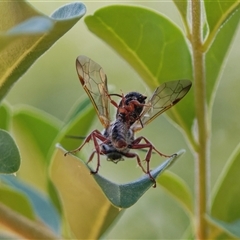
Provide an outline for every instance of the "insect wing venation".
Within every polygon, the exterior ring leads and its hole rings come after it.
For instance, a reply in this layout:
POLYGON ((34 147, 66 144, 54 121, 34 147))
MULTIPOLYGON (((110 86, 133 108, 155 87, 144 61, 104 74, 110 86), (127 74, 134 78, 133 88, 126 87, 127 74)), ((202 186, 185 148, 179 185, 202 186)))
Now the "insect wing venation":
POLYGON ((176 80, 178 81, 173 81, 167 82, 159 86, 154 92, 152 96, 146 104, 148 106, 145 106, 138 121, 136 121, 132 127, 133 131, 137 131, 141 129, 142 129, 142 127, 148 124, 161 114, 173 106, 183 98, 187 93, 191 87, 192 84, 190 80, 176 80))
POLYGON ((107 77, 103 70, 101 66, 85 56, 79 56, 76 61, 76 67, 79 78, 80 81, 84 89, 88 95, 93 104, 95 108, 99 118, 103 126, 106 128, 108 127, 110 123, 109 112, 109 101, 107 83, 107 77))

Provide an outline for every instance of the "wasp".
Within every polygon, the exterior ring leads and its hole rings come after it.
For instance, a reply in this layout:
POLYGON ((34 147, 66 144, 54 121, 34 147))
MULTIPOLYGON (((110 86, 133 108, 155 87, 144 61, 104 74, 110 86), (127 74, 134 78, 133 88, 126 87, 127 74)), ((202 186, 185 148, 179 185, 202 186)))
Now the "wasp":
POLYGON ((152 181, 155 188, 156 182, 152 176, 150 170, 150 162, 153 151, 163 157, 172 157, 159 152, 148 139, 143 136, 135 138, 135 133, 143 128, 157 117, 180 101, 187 93, 190 89, 192 84, 190 80, 177 80, 164 83, 156 88, 152 96, 147 101, 147 97, 137 92, 132 92, 125 94, 109 94, 107 82, 107 77, 101 66, 86 56, 79 56, 76 60, 76 68, 79 79, 84 89, 88 95, 95 109, 99 119, 104 128, 102 132, 98 130, 94 130, 86 137, 81 146, 74 150, 64 153, 65 156, 70 153, 75 153, 81 150, 86 143, 93 141, 94 149, 89 158, 87 164, 91 162, 96 154, 97 158, 97 165, 95 171, 90 172, 94 174, 99 171, 100 163, 100 156, 105 155, 107 159, 115 163, 126 158, 136 158, 137 163, 144 173, 147 174, 152 181), (145 161, 146 163, 146 170, 138 154, 131 150, 141 149, 146 151, 145 161), (114 122, 110 120, 110 105, 112 105, 117 109, 114 122), (111 98, 114 96, 121 97, 119 104, 111 98))

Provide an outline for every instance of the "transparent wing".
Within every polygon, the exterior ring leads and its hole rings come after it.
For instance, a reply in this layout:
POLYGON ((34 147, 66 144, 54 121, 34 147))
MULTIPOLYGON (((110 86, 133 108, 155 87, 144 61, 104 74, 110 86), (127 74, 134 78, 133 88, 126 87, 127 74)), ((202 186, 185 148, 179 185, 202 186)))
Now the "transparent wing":
POLYGON ((103 126, 106 128, 108 127, 110 123, 109 112, 109 101, 107 83, 107 77, 102 68, 102 67, 87 57, 85 56, 79 56, 76 60, 76 67, 79 79, 84 89, 88 95, 94 107, 103 126))
POLYGON ((187 93, 190 89, 192 84, 190 80, 178 80, 176 81, 172 81, 164 83, 157 88, 154 92, 152 96, 146 104, 146 105, 143 110, 139 119, 132 126, 132 130, 135 132, 141 129, 152 121, 157 117, 164 112, 169 109, 181 100, 187 93))

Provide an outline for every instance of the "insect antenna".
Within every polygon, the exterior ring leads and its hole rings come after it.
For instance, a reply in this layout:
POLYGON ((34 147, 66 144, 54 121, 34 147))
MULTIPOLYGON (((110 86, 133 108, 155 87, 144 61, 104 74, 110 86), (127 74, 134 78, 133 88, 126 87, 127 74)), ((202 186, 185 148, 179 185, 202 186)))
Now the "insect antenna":
POLYGON ((122 98, 122 95, 114 93, 108 95, 111 96, 116 96, 122 98))
POLYGON ((64 136, 67 138, 78 139, 85 139, 86 137, 87 136, 83 136, 69 135, 64 136))

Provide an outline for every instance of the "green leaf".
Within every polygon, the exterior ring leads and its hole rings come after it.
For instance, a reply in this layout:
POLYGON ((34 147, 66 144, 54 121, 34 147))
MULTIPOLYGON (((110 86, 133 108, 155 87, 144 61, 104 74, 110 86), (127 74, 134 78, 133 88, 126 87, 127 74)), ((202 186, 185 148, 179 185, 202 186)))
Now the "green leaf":
MULTIPOLYGON (((207 100, 209 104, 213 99, 214 95, 214 89, 217 83, 218 78, 221 73, 222 67, 228 51, 237 29, 239 25, 240 14, 240 10, 237 11, 229 17, 227 22, 226 22, 218 29, 213 38, 215 39, 210 39, 210 35, 203 45, 206 51, 206 66, 205 64, 206 72, 206 78, 207 96, 207 100)), ((216 12, 215 9, 208 14, 212 14, 216 12)))
POLYGON ((33 63, 57 41, 61 37, 84 15, 86 10, 84 5, 81 3, 71 3, 62 7, 56 11, 49 17, 45 16, 37 11, 24 1, 8 1, 1 3, 0 13, 1 19, 1 27, 2 31, 0 35, 1 46, 3 46, 0 53, 0 100, 4 97, 11 87, 28 69, 33 63))
POLYGON ((236 149, 230 157, 218 180, 214 190, 214 192, 211 210, 211 216, 216 219, 227 222, 227 223, 231 223, 239 219, 240 219, 240 210, 239 206, 240 192, 240 185, 238 184, 239 180, 240 158, 240 143, 236 149))
POLYGON ((48 176, 48 187, 47 185, 49 197, 51 198, 51 200, 58 212, 58 213, 62 215, 63 210, 62 207, 61 200, 58 194, 57 190, 50 179, 49 178, 48 176))
POLYGON ((45 17, 33 17, 15 26, 4 33, 0 33, 0 43, 1 41, 0 50, 1 51, 8 46, 8 45, 22 37, 29 37, 38 35, 42 35, 45 33, 49 32, 53 26, 53 22, 49 19, 45 17))
MULTIPOLYGON (((130 207, 137 202, 140 198, 149 188, 153 186, 153 183, 149 176, 145 174, 144 176, 132 182, 124 184, 116 184, 104 178, 98 174, 94 174, 93 176, 99 185, 102 189, 104 193, 112 204, 119 208, 128 208, 130 207)), ((153 170, 151 172, 152 177, 156 179, 165 170, 176 161, 176 159, 180 157, 180 156, 186 151, 182 150, 176 154, 171 157, 159 166, 153 170)))
POLYGON ((173 1, 177 8, 182 18, 183 23, 185 27, 187 35, 186 33, 186 35, 190 36, 190 31, 188 21, 188 1, 186 0, 180 0, 182 1, 177 0, 173 0, 173 1))
POLYGON ((1 184, 2 185, 0 188, 0 202, 5 204, 5 205, 9 207, 13 210, 30 219, 33 220, 35 219, 35 214, 32 208, 32 206, 27 197, 22 193, 16 190, 10 188, 1 184))
POLYGON ((59 131, 61 124, 59 121, 50 115, 42 111, 33 108, 28 106, 22 106, 15 110, 12 121, 13 121, 14 126, 18 125, 18 127, 21 131, 22 133, 24 129, 25 134, 31 134, 45 159, 47 159, 47 157, 49 153, 49 149, 51 146, 59 131))
POLYGON ((80 98, 79 102, 76 103, 69 115, 67 124, 64 126, 57 139, 57 140, 65 149, 70 150, 76 149, 80 144, 79 140, 83 140, 86 136, 88 134, 89 128, 94 120, 96 119, 96 112, 88 98, 84 97, 85 98, 80 98))
POLYGON ((192 79, 192 75, 191 58, 187 44, 180 30, 171 22, 166 18, 150 10, 138 7, 122 6, 109 6, 96 11, 94 15, 85 17, 85 21, 90 31, 94 33, 105 41, 130 63, 151 88, 155 88, 161 83, 167 80, 181 79, 183 78, 192 79), (172 57, 174 56, 182 56, 180 57, 172 57))
POLYGON ((187 0, 180 0, 182 1, 177 0, 173 0, 174 3, 178 9, 178 11, 179 11, 181 15, 184 20, 187 20, 187 10, 188 4, 187 0))
POLYGON ((83 115, 87 108, 88 109, 90 107, 94 108, 90 100, 87 95, 84 96, 80 97, 80 99, 74 104, 67 117, 66 116, 66 120, 67 124, 73 121, 73 119, 78 118, 82 115, 83 115))
POLYGON ((239 1, 237 0, 223 1, 208 0, 205 0, 204 3, 206 12, 206 16, 210 31, 210 34, 214 33, 215 34, 221 27, 231 16, 235 12, 238 10, 239 6, 239 1))
POLYGON ((111 205, 100 189, 90 173, 90 171, 82 161, 71 155, 64 157, 64 153, 63 149, 57 148, 52 159, 52 163, 50 167, 50 176, 53 183, 57 189, 62 200, 63 207, 67 221, 73 234, 70 238, 85 239, 98 239, 107 230, 114 220, 122 211, 111 205))
MULTIPOLYGON (((235 239, 236 238, 240 239, 240 219, 239 219, 235 221, 230 223, 222 221, 219 220, 209 216, 206 217, 209 222, 214 225, 222 231, 231 236, 235 239)), ((224 234, 225 238, 220 237, 222 238, 220 239, 227 239, 227 236, 225 235, 224 234)))
POLYGON ((9 105, 5 103, 1 105, 0 108, 0 129, 8 130, 9 129, 10 115, 10 106, 7 106, 9 105))
POLYGON ((19 151, 17 146, 13 139, 9 133, 5 131, 0 129, 0 173, 13 173, 19 170, 21 160, 19 151))
MULTIPOLYGON (((191 55, 185 39, 180 29, 171 22, 165 17, 153 11, 139 7, 121 6, 108 6, 97 11, 91 16, 86 16, 85 21, 89 30, 106 42, 130 64, 139 74, 146 83, 153 89, 160 85, 163 81, 178 79, 192 79, 192 68, 191 55)), ((177 104, 171 111, 170 117, 188 132, 190 137, 192 123, 194 118, 193 93, 191 93, 184 99, 185 103, 177 104)))
POLYGON ((176 201, 180 203, 184 210, 188 213, 190 217, 194 217, 193 204, 193 199, 189 188, 185 182, 179 177, 173 173, 169 172, 170 171, 165 171, 157 180, 158 185, 160 186, 170 194, 176 201))
POLYGON ((55 232, 55 233, 60 234, 60 224, 61 226, 60 219, 58 213, 54 207, 49 199, 41 194, 40 192, 21 181, 17 178, 13 176, 2 176, 1 179, 10 186, 14 189, 19 191, 19 192, 23 193, 27 196, 29 201, 30 201, 36 215, 55 232))
POLYGON ((45 113, 39 110, 33 108, 21 106, 16 110, 15 108, 14 114, 12 118, 12 129, 17 143, 21 152, 22 159, 24 160, 18 173, 18 177, 25 180, 26 182, 30 182, 37 187, 42 189, 43 191, 47 191, 47 169, 51 153, 51 147, 59 131, 60 125, 59 121, 45 113))

